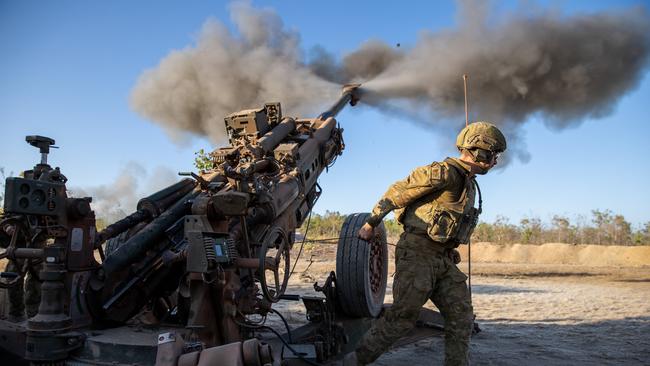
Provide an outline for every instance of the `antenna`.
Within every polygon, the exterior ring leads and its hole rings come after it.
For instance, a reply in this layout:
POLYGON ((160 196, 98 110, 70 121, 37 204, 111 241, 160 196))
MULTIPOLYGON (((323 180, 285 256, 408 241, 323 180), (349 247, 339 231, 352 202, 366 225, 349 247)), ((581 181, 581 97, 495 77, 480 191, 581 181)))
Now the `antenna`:
POLYGON ((464 94, 465 107, 466 127, 468 126, 468 93, 467 86, 468 74, 463 74, 464 94))
MULTIPOLYGON (((472 294, 471 269, 472 271, 471 262, 471 238, 468 243, 468 288, 469 294, 470 304, 472 304, 472 294)), ((466 128, 469 124, 468 111, 468 78, 469 78, 468 74, 463 74, 464 94, 465 110, 466 124, 466 128)), ((479 200, 480 198, 480 189, 479 191, 479 200)), ((473 324, 476 326, 476 323, 473 324)))

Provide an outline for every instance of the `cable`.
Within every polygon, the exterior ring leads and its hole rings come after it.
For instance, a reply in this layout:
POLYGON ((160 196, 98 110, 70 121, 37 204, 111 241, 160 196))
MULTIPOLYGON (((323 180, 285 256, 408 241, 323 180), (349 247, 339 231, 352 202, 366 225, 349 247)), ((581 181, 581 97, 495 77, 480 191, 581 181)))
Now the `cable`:
POLYGON ((265 325, 259 326, 254 326, 243 323, 237 322, 239 321, 234 320, 235 323, 243 327, 254 329, 265 329, 271 331, 293 354, 303 361, 311 365, 316 366, 323 366, 320 364, 312 361, 304 357, 305 354, 294 349, 277 331, 270 327, 265 325))
POLYGON ((268 317, 264 316, 258 321, 252 321, 244 315, 241 311, 237 310, 238 314, 244 319, 246 323, 245 324, 240 324, 235 321, 238 324, 244 326, 254 327, 258 327, 264 325, 268 317))
POLYGON ((470 305, 473 305, 472 300, 472 277, 471 256, 471 239, 468 243, 468 289, 469 299, 470 305))
POLYGON ((288 339, 290 343, 293 343, 292 337, 291 330, 288 324, 288 323, 282 314, 276 310, 271 308, 270 311, 270 312, 274 313, 280 317, 284 324, 287 331, 288 339))
POLYGON ((322 366, 322 365, 316 362, 310 360, 304 357, 305 355, 304 353, 296 351, 290 344, 286 342, 282 336, 276 331, 272 328, 267 326, 262 326, 259 328, 267 329, 269 330, 276 335, 289 350, 300 359, 310 365, 317 366, 322 366))
POLYGON ((299 251, 293 266, 290 272, 289 276, 290 278, 293 274, 303 250, 305 244, 309 229, 311 220, 311 217, 312 211, 310 211, 308 218, 307 226, 303 238, 299 251))
MULTIPOLYGON (((472 305, 472 278, 471 255, 471 237, 467 244, 468 246, 468 289, 469 295, 470 305, 472 305)), ((478 215, 482 214, 482 196, 481 192, 480 187, 475 179, 472 179, 473 182, 478 192, 479 200, 478 215)))

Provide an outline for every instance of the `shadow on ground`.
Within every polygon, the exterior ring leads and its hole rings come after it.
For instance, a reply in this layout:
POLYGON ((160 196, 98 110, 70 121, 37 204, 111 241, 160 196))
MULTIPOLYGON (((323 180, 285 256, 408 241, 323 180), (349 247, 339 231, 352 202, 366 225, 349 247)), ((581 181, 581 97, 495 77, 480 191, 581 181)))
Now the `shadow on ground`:
MULTIPOLYGON (((648 365, 650 346, 650 317, 645 316, 618 320, 573 324, 559 324, 551 322, 533 323, 490 321, 481 322, 482 332, 474 336, 471 342, 470 351, 472 365, 632 365, 648 365)), ((392 350, 378 359, 375 365, 404 365, 425 364, 442 365, 444 357, 442 338, 430 338, 392 350)))
POLYGON ((472 292, 476 294, 492 294, 515 293, 543 293, 548 292, 540 289, 536 289, 521 287, 514 287, 494 285, 472 285, 472 292))

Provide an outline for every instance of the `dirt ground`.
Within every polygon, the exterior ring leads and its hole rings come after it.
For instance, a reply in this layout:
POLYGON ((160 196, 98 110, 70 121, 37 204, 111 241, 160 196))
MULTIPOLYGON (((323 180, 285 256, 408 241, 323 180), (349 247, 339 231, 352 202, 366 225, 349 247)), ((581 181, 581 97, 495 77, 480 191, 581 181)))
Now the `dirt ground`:
MULTIPOLYGON (((650 265, 648 261, 650 248, 627 248, 625 254, 616 248, 596 246, 572 246, 554 244, 547 248, 545 256, 539 254, 540 246, 497 246, 491 245, 475 245, 472 250, 474 258, 480 260, 473 263, 472 289, 475 312, 482 331, 473 337, 471 344, 471 362, 477 365, 650 365, 650 265), (616 263, 616 265, 588 266, 590 253, 598 253, 598 263, 616 263), (519 263, 495 263, 505 259, 519 263), (630 255, 633 265, 625 265, 630 255), (619 254, 615 256, 603 255, 611 252, 619 254)), ((313 294, 313 282, 318 281, 322 284, 330 271, 335 270, 335 245, 311 245, 301 256, 286 293, 291 294, 313 294)), ((374 365, 443 365, 443 338, 435 336, 392 349, 376 361, 374 365)), ((285 315, 291 327, 297 327, 307 322, 301 302, 281 301, 273 307, 285 315)), ((392 287, 393 259, 391 254, 390 259, 388 288, 385 302, 392 302, 392 287)), ((281 330, 284 326, 276 316, 270 315, 267 323, 281 330)), ((467 274, 467 263, 461 263, 461 269, 467 274)), ((292 263, 297 254, 298 244, 292 253, 292 263)), ((435 308, 428 302, 427 307, 435 308)))
MULTIPOLYGON (((482 331, 473 337, 471 344, 471 363, 478 365, 650 365, 650 266, 591 266, 563 264, 491 263, 473 263, 472 289, 475 312, 482 331)), ((291 280, 287 293, 310 293, 314 281, 323 281, 331 270, 335 269, 333 248, 316 247, 312 250, 304 253, 291 280)), ((392 349, 376 361, 375 365, 398 365, 443 364, 443 343, 441 337, 432 337, 392 349)), ((301 304, 294 302, 280 302, 276 308, 285 313, 291 326, 299 326, 305 322, 301 304)), ((392 302, 392 277, 389 277, 389 286, 385 302, 392 302)), ((461 263, 461 269, 467 274, 467 266, 461 263)), ((390 276, 394 271, 391 258, 390 276)), ((426 307, 436 308, 429 302, 426 307)))

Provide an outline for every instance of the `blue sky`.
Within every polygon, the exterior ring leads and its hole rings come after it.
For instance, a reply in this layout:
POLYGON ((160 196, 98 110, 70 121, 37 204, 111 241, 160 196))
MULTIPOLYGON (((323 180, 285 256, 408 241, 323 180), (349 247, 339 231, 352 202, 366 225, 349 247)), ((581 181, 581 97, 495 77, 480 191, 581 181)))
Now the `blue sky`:
MULTIPOLYGON (((144 70, 155 66, 169 52, 192 44, 206 19, 212 17, 230 26, 227 3, 215 1, 65 1, 49 2, 0 0, 0 167, 15 172, 31 167, 38 157, 37 151, 24 142, 24 135, 38 134, 54 137, 61 148, 51 155, 51 163, 62 168, 73 186, 89 187, 112 183, 126 164, 134 162, 146 168, 151 175, 157 166, 179 171, 191 169, 195 150, 212 147, 206 139, 196 138, 181 146, 174 144, 160 127, 143 119, 129 108, 128 97, 138 77, 144 70)), ((525 121, 524 133, 532 159, 525 164, 515 161, 505 169, 480 178, 484 199, 484 221, 491 221, 501 214, 516 222, 524 216, 537 216, 547 221, 553 214, 588 215, 592 209, 610 209, 623 215, 636 225, 650 220, 650 174, 646 160, 650 153, 650 107, 650 79, 646 71, 637 88, 622 98, 611 115, 600 119, 586 119, 577 127, 560 131, 549 130, 539 117, 525 121)), ((333 168, 319 180, 324 192, 315 212, 334 210, 346 213, 370 210, 389 184, 405 176, 413 167, 456 154, 449 137, 405 119, 382 115, 368 107, 345 109, 338 119, 345 129, 346 151, 333 168)), ((340 56, 370 39, 379 39, 391 44, 414 44, 422 30, 436 30, 454 25, 456 5, 453 1, 392 2, 380 5, 376 2, 307 2, 289 1, 279 2, 253 1, 254 6, 271 7, 280 14, 286 26, 299 32, 304 50, 320 45, 340 56)), ((527 2, 541 8, 551 7, 566 14, 601 11, 650 3, 635 1, 527 2)), ((519 3, 508 1, 495 4, 498 12, 511 11, 519 3)))

